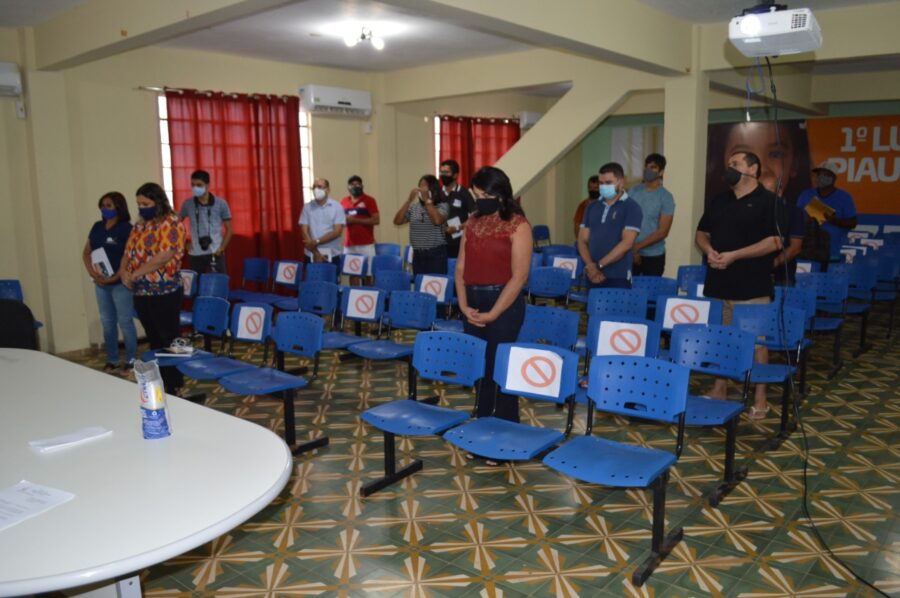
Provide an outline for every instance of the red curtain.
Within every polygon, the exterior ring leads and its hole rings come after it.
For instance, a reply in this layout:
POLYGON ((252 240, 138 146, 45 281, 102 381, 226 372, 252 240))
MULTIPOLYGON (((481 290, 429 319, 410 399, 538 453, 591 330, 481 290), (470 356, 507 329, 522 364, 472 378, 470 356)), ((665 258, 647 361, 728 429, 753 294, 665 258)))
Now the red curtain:
POLYGON ((493 165, 521 138, 518 120, 451 116, 441 116, 439 160, 453 159, 460 163, 460 183, 465 186, 469 185, 470 178, 480 167, 493 165))
POLYGON ((212 194, 227 199, 232 215, 233 238, 227 249, 228 272, 233 286, 240 285, 244 257, 266 257, 273 260, 298 257, 302 244, 297 222, 303 204, 299 146, 299 98, 290 96, 283 97, 184 91, 166 91, 175 209, 191 196, 190 173, 200 169, 210 172, 212 194))

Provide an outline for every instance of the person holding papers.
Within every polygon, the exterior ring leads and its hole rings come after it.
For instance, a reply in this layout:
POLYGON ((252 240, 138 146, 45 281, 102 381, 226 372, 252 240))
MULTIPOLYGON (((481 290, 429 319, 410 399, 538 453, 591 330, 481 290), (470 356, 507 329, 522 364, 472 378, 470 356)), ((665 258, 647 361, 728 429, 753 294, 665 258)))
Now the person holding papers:
POLYGON ((469 190, 463 187, 458 181, 460 166, 455 160, 449 159, 440 163, 439 178, 442 186, 438 203, 444 202, 448 204, 448 217, 446 223, 446 241, 448 258, 458 258, 461 238, 468 216, 475 211, 475 202, 469 190))
POLYGON ((83 263, 94 284, 103 333, 106 361, 103 371, 111 372, 119 368, 118 329, 122 333, 125 349, 125 369, 131 369, 136 355, 137 334, 133 320, 134 312, 132 292, 120 280, 119 269, 127 241, 132 229, 130 214, 123 194, 113 191, 103 195, 98 202, 102 220, 95 222, 91 229, 83 251, 83 263))
POLYGON ((849 193, 835 186, 839 168, 834 160, 827 160, 812 170, 815 180, 815 187, 806 190, 798 196, 797 205, 813 218, 830 237, 830 256, 832 261, 839 261, 841 257, 841 248, 847 241, 847 233, 857 225, 857 214, 853 198, 849 193))
POLYGON ((449 204, 439 201, 441 190, 439 179, 432 175, 424 175, 419 179, 418 186, 410 191, 408 198, 400 207, 393 219, 394 224, 398 226, 409 223, 409 241, 413 249, 412 266, 414 276, 421 274, 447 274, 447 246, 445 237, 446 223, 449 212, 449 204))
POLYGON ((313 184, 314 201, 308 202, 304 206, 299 219, 304 242, 306 257, 312 262, 328 262, 339 263, 342 246, 343 231, 346 223, 346 216, 341 204, 329 196, 330 188, 329 182, 323 178, 316 178, 313 184))

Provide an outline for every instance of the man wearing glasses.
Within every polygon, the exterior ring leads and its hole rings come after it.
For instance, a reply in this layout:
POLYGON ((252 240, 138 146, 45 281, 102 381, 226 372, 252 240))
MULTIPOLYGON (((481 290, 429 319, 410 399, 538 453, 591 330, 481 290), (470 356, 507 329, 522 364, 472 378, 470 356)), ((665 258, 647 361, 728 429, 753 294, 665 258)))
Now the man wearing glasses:
POLYGON ((346 223, 345 213, 339 202, 329 196, 330 188, 329 182, 323 178, 316 178, 313 185, 314 200, 304 205, 299 219, 305 247, 305 254, 311 262, 328 262, 338 264, 342 250, 342 240, 344 227, 346 223))

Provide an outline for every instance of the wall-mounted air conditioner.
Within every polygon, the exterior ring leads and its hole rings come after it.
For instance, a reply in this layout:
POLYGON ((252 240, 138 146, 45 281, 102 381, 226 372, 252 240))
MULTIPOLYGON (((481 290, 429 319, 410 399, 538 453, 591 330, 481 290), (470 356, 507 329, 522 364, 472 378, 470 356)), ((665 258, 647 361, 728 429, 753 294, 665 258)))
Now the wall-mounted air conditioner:
POLYGON ((13 63, 0 62, 0 96, 20 96, 22 93, 22 85, 18 65, 13 63))
POLYGON ((536 111, 523 111, 516 114, 519 121, 520 130, 524 131, 533 127, 544 114, 536 111))
POLYGON ((348 117, 365 118, 370 117, 372 110, 372 104, 371 93, 367 91, 309 84, 299 88, 301 109, 316 115, 328 115, 348 117))

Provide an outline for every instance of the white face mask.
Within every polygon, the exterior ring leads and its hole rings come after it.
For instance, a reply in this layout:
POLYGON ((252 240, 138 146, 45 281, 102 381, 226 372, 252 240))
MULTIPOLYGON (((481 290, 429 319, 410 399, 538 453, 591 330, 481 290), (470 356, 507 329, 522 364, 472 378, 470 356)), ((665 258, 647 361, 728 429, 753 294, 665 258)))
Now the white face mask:
POLYGON ((326 198, 328 196, 327 195, 324 189, 319 188, 315 188, 313 191, 315 199, 320 201, 326 198))

